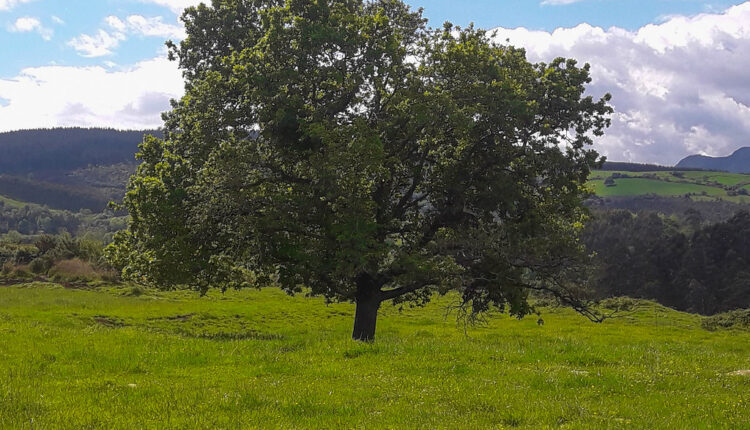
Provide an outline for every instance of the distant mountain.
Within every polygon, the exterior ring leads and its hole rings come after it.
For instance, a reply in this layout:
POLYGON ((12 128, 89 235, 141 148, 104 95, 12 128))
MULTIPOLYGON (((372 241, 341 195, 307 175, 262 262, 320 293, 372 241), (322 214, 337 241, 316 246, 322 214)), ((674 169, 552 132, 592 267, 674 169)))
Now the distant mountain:
POLYGON ((678 163, 675 168, 699 168, 708 170, 723 171, 734 173, 750 173, 750 147, 744 147, 737 150, 731 155, 727 157, 712 157, 700 155, 692 155, 685 158, 678 163))

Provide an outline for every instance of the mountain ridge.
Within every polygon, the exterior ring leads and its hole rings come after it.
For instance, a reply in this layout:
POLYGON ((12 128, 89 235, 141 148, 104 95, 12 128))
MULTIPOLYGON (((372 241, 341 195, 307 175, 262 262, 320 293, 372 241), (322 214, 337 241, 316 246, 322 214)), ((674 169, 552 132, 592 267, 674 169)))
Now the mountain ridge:
POLYGON ((708 170, 723 171, 734 173, 750 173, 750 147, 741 147, 728 156, 724 157, 713 157, 701 155, 691 155, 686 157, 676 164, 675 168, 699 168, 708 170))

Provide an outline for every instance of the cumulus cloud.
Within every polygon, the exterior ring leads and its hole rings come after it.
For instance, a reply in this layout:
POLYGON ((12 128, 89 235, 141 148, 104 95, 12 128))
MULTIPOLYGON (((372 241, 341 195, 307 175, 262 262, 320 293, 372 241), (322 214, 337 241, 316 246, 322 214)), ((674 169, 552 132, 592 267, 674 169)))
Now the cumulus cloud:
POLYGON ((26 128, 65 126, 94 126, 139 129, 161 126, 160 112, 169 110, 169 98, 180 98, 183 92, 183 81, 175 63, 159 58, 141 62, 130 68, 115 71, 104 67, 72 67, 50 66, 25 69, 16 77, 9 79, 0 79, 0 93, 4 99, 0 101, 0 132, 26 128))
POLYGON ((165 23, 162 16, 149 18, 139 15, 131 15, 123 19, 113 16, 109 16, 104 19, 107 29, 99 29, 95 35, 82 34, 67 43, 72 47, 82 56, 91 58, 111 55, 114 49, 118 47, 120 43, 126 40, 129 34, 134 34, 139 36, 150 37, 170 38, 180 40, 186 36, 183 27, 165 23))
POLYGON ((67 44, 74 48, 81 56, 89 58, 111 55, 120 42, 126 39, 125 35, 119 32, 110 32, 100 29, 95 35, 82 34, 70 40, 67 44))
POLYGON ((507 38, 513 45, 525 47, 530 61, 549 61, 558 56, 569 57, 591 64, 592 83, 589 92, 596 97, 611 92, 615 111, 612 126, 595 147, 610 159, 671 164, 690 154, 726 155, 742 146, 750 146, 750 82, 747 71, 750 67, 750 1, 727 9, 722 13, 708 13, 690 17, 672 17, 659 24, 647 25, 634 32, 614 27, 607 29, 582 24, 572 28, 561 28, 551 32, 497 28, 496 40, 503 44, 507 38))
POLYGON ((173 25, 163 22, 163 17, 160 16, 148 18, 140 15, 131 15, 123 20, 114 16, 108 16, 105 20, 108 25, 119 32, 128 32, 147 37, 156 37, 178 39, 182 39, 186 37, 185 31, 182 26, 173 25))
POLYGON ((211 4, 209 0, 142 0, 140 2, 156 4, 168 8, 172 11, 177 14, 181 14, 188 7, 197 5, 200 3, 207 3, 211 4))
POLYGON ((37 32, 43 39, 48 41, 52 39, 53 31, 51 29, 44 27, 39 19, 34 17, 21 17, 8 27, 8 31, 13 32, 37 32))
POLYGON ((0 0, 0 11, 6 11, 11 9, 20 4, 27 3, 35 0, 0 0))
POLYGON ((122 20, 117 17, 113 16, 109 16, 105 18, 105 23, 110 27, 115 30, 119 32, 123 32, 127 30, 127 25, 122 20))

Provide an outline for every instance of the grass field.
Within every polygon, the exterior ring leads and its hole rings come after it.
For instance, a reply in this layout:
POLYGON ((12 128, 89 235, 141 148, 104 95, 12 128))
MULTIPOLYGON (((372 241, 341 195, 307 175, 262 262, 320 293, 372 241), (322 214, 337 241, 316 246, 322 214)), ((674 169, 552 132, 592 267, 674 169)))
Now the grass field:
POLYGON ((651 194, 662 196, 684 196, 689 194, 693 200, 713 200, 720 199, 737 203, 750 203, 750 196, 737 194, 740 189, 750 192, 750 175, 720 172, 700 171, 679 171, 679 178, 668 171, 646 172, 606 171, 593 171, 587 184, 599 197, 632 196, 651 194), (605 186, 604 180, 612 174, 618 174, 628 176, 614 179, 616 186, 605 186))
POLYGON ((532 317, 520 321, 494 314, 485 325, 464 329, 446 310, 452 299, 444 297, 426 308, 398 310, 389 305, 383 308, 374 345, 349 341, 353 310, 350 304, 325 305, 321 299, 291 298, 276 290, 212 293, 202 298, 186 292, 132 294, 128 287, 73 291, 53 284, 0 287, 0 428, 371 428, 684 429, 747 429, 750 424, 750 376, 733 376, 730 372, 750 368, 750 333, 741 331, 708 332, 700 328, 700 318, 648 304, 636 312, 596 325, 565 309, 545 309, 543 326, 532 317))

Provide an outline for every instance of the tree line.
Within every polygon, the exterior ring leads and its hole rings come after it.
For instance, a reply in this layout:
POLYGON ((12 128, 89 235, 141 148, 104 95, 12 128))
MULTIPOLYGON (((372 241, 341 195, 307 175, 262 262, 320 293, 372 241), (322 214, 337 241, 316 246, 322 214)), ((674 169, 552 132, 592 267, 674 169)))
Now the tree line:
POLYGON ((694 209, 689 209, 679 216, 666 217, 655 212, 631 212, 627 210, 596 210, 583 233, 583 240, 589 251, 595 253, 593 283, 595 293, 600 297, 621 296, 654 299, 667 306, 680 310, 709 315, 734 309, 750 307, 750 211, 740 211, 727 220, 714 223, 706 222, 700 212, 694 209))
POLYGON ((34 129, 0 133, 0 150, 3 155, 0 159, 0 173, 13 174, 48 171, 72 170, 93 165, 108 165, 120 163, 136 163, 134 155, 138 150, 138 144, 142 142, 144 134, 162 135, 156 130, 124 131, 111 129, 93 128, 56 128, 52 129, 34 129))
POLYGON ((51 209, 40 205, 31 205, 15 206, 0 200, 0 234, 14 237, 13 241, 21 241, 24 236, 31 236, 43 234, 58 234, 67 232, 74 235, 81 236, 86 234, 93 235, 104 240, 111 238, 112 233, 125 227, 125 217, 117 217, 112 213, 107 211, 96 213, 86 210, 78 212, 51 209))

